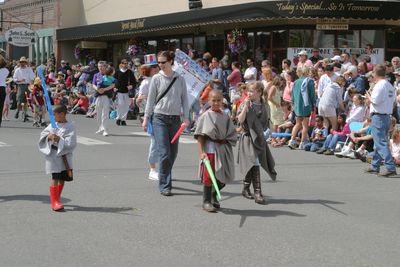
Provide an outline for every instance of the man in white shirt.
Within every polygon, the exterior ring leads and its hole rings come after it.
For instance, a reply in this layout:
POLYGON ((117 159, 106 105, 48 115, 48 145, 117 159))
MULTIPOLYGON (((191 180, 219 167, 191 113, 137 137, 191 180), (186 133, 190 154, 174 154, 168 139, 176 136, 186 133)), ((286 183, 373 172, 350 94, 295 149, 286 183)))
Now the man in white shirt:
POLYGON ((32 69, 26 64, 28 63, 26 58, 25 57, 21 57, 19 61, 19 67, 16 68, 14 72, 13 79, 17 86, 17 111, 15 115, 16 120, 17 119, 22 108, 22 103, 24 103, 24 112, 25 110, 24 122, 27 121, 26 110, 27 112, 27 100, 25 94, 25 93, 29 93, 28 90, 28 86, 32 83, 35 78, 35 75, 32 69))
POLYGON ((370 103, 371 125, 371 133, 373 137, 375 151, 374 152, 373 159, 370 166, 365 172, 377 174, 386 177, 396 175, 396 167, 393 158, 389 149, 388 134, 391 121, 391 116, 396 96, 395 89, 385 78, 385 65, 375 65, 374 72, 376 83, 371 94, 367 91, 366 96, 370 103), (382 172, 378 172, 382 161, 383 159, 387 171, 382 172))
POLYGON ((247 59, 247 64, 248 68, 245 70, 244 77, 245 83, 250 83, 256 81, 257 77, 257 70, 254 66, 254 63, 252 59, 247 59))
POLYGON ((352 64, 350 60, 350 55, 347 53, 343 53, 341 56, 343 63, 342 61, 341 72, 342 74, 348 70, 348 67, 352 66, 352 64))
POLYGON ((367 44, 365 48, 366 55, 370 57, 370 63, 374 65, 378 64, 377 63, 377 59, 375 54, 373 54, 373 49, 374 49, 372 44, 367 44))

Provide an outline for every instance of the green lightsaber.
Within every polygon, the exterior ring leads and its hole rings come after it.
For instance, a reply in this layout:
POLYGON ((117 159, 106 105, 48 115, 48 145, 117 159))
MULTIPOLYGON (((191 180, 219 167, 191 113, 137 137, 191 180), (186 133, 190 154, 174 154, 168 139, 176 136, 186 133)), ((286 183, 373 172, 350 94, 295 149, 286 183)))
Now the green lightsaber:
POLYGON ((214 174, 209 160, 207 159, 203 159, 203 163, 204 163, 212 181, 214 188, 217 194, 217 199, 220 200, 221 200, 221 196, 217 182, 214 174))

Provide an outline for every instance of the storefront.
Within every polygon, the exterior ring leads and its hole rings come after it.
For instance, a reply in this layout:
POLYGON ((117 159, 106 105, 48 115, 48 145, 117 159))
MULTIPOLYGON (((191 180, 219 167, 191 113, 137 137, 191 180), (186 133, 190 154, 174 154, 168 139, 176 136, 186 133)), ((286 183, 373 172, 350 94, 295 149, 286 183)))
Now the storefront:
POLYGON ((281 60, 289 56, 299 49, 318 47, 326 55, 332 54, 334 48, 344 49, 362 54, 366 44, 372 44, 375 48, 374 53, 378 53, 382 59, 389 59, 395 55, 400 55, 400 1, 344 1, 310 0, 308 1, 260 1, 221 7, 209 8, 143 18, 134 18, 130 20, 98 24, 57 30, 57 40, 60 47, 61 57, 68 58, 73 62, 73 50, 80 41, 98 41, 107 43, 107 52, 102 54, 107 60, 116 62, 124 56, 129 44, 134 44, 140 47, 142 53, 149 53, 161 50, 179 48, 185 51, 189 46, 200 53, 207 51, 218 57, 223 57, 225 50, 233 50, 239 54, 241 58, 254 58, 257 62, 267 58, 271 60, 275 66, 279 66, 281 60), (233 39, 232 31, 236 34, 233 39))

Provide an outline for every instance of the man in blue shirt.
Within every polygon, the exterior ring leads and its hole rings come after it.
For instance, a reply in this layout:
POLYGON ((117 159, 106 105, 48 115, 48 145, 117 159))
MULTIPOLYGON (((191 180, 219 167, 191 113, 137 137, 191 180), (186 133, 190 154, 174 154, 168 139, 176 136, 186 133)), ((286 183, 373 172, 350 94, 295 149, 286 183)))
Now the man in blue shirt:
POLYGON ((357 92, 364 95, 366 90, 365 83, 365 79, 359 75, 358 76, 358 71, 356 66, 350 65, 347 70, 344 74, 344 76, 347 80, 346 88, 350 86, 351 85, 356 88, 357 92))
POLYGON ((215 57, 213 58, 212 59, 212 74, 213 88, 216 89, 223 91, 224 87, 223 82, 223 72, 221 66, 220 68, 219 60, 215 57))

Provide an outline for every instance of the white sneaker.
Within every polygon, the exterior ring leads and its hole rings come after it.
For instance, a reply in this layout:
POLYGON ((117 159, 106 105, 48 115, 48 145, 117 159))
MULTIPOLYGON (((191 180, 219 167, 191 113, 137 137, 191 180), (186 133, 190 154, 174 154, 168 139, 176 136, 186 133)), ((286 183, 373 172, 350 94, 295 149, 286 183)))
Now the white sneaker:
POLYGON ((158 172, 153 169, 151 169, 149 175, 148 179, 149 178, 151 180, 157 181, 159 180, 159 176, 158 172))
POLYGON ((104 130, 99 130, 94 133, 98 134, 101 134, 103 131, 104 130))
POLYGON ((109 135, 107 131, 104 130, 103 135, 104 136, 108 136, 109 135))
POLYGON ((348 157, 354 156, 354 154, 353 150, 349 149, 343 152, 343 157, 350 158, 348 157))
POLYGON ((296 145, 296 141, 292 140, 290 140, 288 144, 288 147, 291 149, 296 149, 297 143, 296 145))
POLYGON ((351 159, 356 159, 355 153, 353 152, 351 152, 347 157, 351 159))
POLYGON ((305 143, 304 142, 300 142, 299 146, 298 147, 299 150, 304 150, 304 147, 305 143))
POLYGON ((344 157, 348 157, 346 156, 350 153, 348 152, 351 152, 349 148, 347 146, 343 148, 341 152, 336 152, 335 155, 336 156, 340 158, 344 157))

